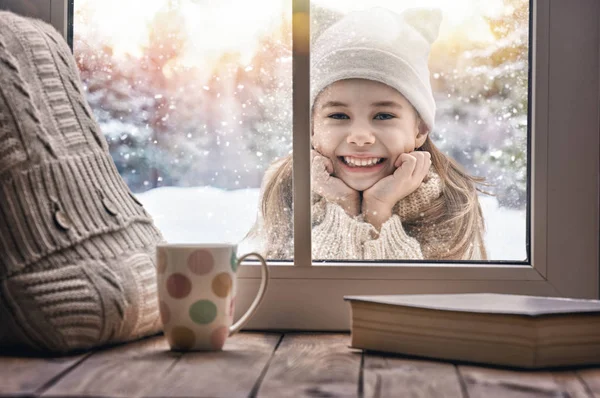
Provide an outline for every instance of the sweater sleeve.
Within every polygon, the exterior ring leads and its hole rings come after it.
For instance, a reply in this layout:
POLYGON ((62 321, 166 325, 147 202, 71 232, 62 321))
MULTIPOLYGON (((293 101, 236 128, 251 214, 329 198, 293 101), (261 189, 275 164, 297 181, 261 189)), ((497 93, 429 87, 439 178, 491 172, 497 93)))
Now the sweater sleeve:
POLYGON ((404 229, 400 217, 395 214, 382 225, 378 238, 370 240, 364 243, 364 259, 377 260, 410 259, 418 260, 424 258, 422 252, 419 242, 416 239, 409 236, 404 229))
POLYGON ((399 215, 401 220, 413 220, 421 218, 423 209, 424 209, 430 206, 432 202, 440 197, 442 193, 442 183, 438 174, 431 168, 425 180, 417 190, 400 201, 394 206, 393 213, 399 215))
POLYGON ((349 215, 338 205, 322 199, 313 204, 312 254, 314 259, 345 260, 364 259, 364 244, 377 235, 376 229, 371 225, 349 215))

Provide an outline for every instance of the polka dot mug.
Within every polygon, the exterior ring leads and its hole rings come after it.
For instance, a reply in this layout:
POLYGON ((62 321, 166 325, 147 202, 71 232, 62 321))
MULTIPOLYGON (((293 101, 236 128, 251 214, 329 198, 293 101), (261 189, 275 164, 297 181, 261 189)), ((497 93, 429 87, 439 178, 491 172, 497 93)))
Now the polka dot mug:
POLYGON ((239 331, 250 319, 255 312, 264 296, 268 284, 269 276, 268 268, 263 257, 256 253, 249 253, 238 259, 236 252, 237 246, 233 244, 159 244, 156 253, 158 295, 160 314, 164 327, 164 332, 172 350, 221 351, 227 337, 239 331), (262 266, 262 279, 258 293, 248 311, 232 326, 237 282, 236 272, 242 261, 251 256, 258 257, 262 266))

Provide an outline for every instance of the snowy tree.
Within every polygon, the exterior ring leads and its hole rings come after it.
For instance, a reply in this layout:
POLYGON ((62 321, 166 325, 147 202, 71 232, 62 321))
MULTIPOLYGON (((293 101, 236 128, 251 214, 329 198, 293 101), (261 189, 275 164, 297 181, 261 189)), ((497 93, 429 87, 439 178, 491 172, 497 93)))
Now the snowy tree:
POLYGON ((115 56, 109 45, 91 29, 90 34, 76 37, 74 51, 87 94, 87 99, 108 142, 110 152, 120 173, 134 191, 142 191, 164 184, 176 184, 181 170, 177 157, 179 144, 182 138, 170 117, 172 110, 176 108, 174 99, 181 76, 185 71, 177 64, 186 45, 183 21, 177 2, 171 0, 154 17, 148 27, 149 37, 140 57, 129 54, 115 56))
POLYGON ((150 178, 152 166, 151 142, 154 133, 149 123, 149 110, 152 106, 153 99, 148 97, 135 83, 136 71, 129 57, 122 60, 114 58, 111 47, 94 42, 94 36, 75 42, 75 55, 89 103, 108 143, 110 152, 120 173, 132 189, 138 191, 143 189, 143 182, 150 178))
POLYGON ((239 87, 244 89, 240 93, 240 98, 242 105, 242 114, 248 122, 249 128, 245 146, 249 152, 255 156, 253 167, 257 171, 255 185, 258 186, 267 166, 276 159, 291 153, 292 147, 292 48, 292 28, 290 19, 284 18, 280 28, 276 33, 264 37, 260 40, 259 49, 250 63, 238 77, 239 87))
POLYGON ((455 39, 452 45, 445 44, 435 49, 439 52, 431 59, 432 78, 438 109, 436 121, 437 125, 432 137, 441 149, 456 159, 472 174, 484 176, 491 185, 487 190, 495 192, 501 205, 522 209, 526 204, 527 135, 528 91, 529 2, 525 0, 506 0, 504 10, 500 15, 486 18, 494 41, 474 44, 455 39))
POLYGON ((495 46, 477 55, 480 66, 485 69, 491 63, 494 69, 493 78, 493 85, 489 90, 503 100, 495 101, 496 114, 506 122, 510 129, 507 135, 503 139, 499 148, 488 152, 488 162, 494 166, 495 176, 498 187, 498 200, 501 205, 518 208, 524 208, 527 200, 527 142, 528 108, 529 67, 528 58, 529 36, 529 0, 508 0, 505 5, 505 13, 497 18, 488 18, 488 22, 495 37, 495 46), (482 61, 487 58, 487 62, 482 61))
POLYGON ((149 124, 153 133, 151 145, 157 148, 153 151, 152 168, 148 188, 158 187, 160 181, 169 186, 176 181, 182 167, 177 160, 178 149, 181 136, 178 130, 173 128, 171 114, 176 105, 173 100, 175 87, 172 82, 182 70, 178 62, 184 52, 186 43, 185 20, 181 13, 178 0, 169 0, 163 8, 157 12, 150 24, 149 29, 148 45, 143 48, 144 55, 137 65, 137 70, 142 72, 137 82, 142 97, 151 99, 151 105, 148 110, 149 124))

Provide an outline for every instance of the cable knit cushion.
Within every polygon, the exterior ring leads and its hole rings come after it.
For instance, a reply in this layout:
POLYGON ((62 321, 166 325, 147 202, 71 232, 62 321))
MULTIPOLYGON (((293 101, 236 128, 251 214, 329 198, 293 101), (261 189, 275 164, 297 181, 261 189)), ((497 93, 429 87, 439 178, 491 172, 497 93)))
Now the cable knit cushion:
POLYGON ((44 22, 21 17, 8 12, 0 12, 0 345, 19 345, 50 352, 65 352, 134 339, 160 331, 156 290, 154 258, 155 245, 163 239, 146 211, 131 193, 118 172, 108 152, 108 146, 84 98, 75 62, 61 35, 44 22))

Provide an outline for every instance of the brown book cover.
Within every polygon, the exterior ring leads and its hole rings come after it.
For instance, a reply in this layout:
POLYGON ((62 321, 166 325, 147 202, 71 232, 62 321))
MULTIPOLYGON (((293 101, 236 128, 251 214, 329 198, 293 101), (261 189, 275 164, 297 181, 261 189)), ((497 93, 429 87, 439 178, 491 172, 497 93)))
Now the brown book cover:
POLYGON ((600 363, 600 300, 589 300, 485 293, 487 294, 442 294, 363 296, 347 296, 343 298, 350 302, 352 312, 351 345, 356 348, 451 360, 531 368, 595 364, 600 363))

